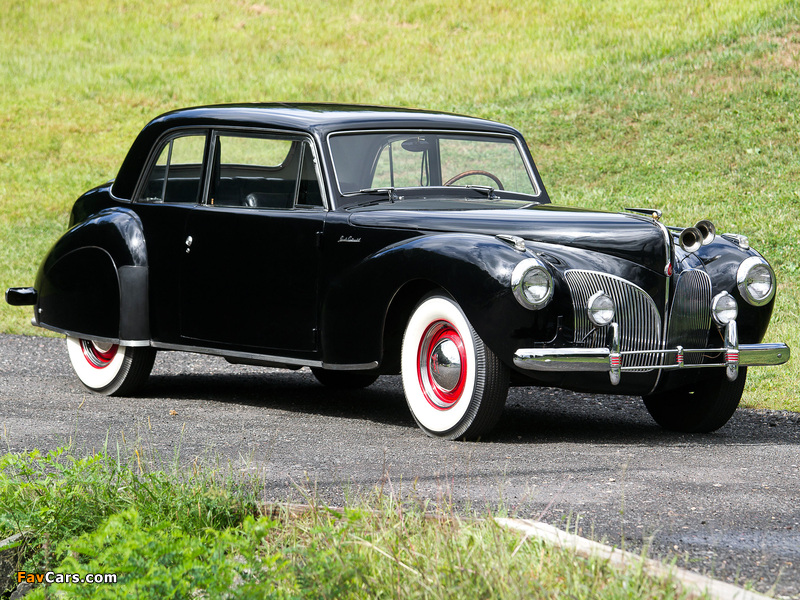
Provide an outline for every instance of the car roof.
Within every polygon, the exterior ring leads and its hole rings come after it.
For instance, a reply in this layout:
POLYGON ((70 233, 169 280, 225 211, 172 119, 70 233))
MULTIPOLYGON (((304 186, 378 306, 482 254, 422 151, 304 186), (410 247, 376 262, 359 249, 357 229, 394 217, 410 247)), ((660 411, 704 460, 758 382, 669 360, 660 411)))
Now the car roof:
POLYGON ((309 131, 329 131, 346 129, 370 128, 432 126, 443 127, 448 129, 464 127, 490 131, 515 131, 511 127, 483 119, 450 113, 397 107, 317 103, 253 103, 206 106, 181 109, 167 113, 153 120, 147 127, 161 128, 157 125, 172 127, 180 124, 229 123, 262 127, 267 125, 309 131))
POLYGON ((265 127, 309 133, 323 139, 329 132, 393 128, 402 129, 432 129, 478 131, 519 135, 518 131, 510 126, 483 119, 450 113, 407 108, 361 105, 317 103, 250 103, 203 106, 179 109, 158 116, 144 127, 132 145, 113 184, 113 194, 120 198, 131 198, 140 174, 152 147, 165 132, 178 128, 201 127, 217 128, 238 127, 265 127))

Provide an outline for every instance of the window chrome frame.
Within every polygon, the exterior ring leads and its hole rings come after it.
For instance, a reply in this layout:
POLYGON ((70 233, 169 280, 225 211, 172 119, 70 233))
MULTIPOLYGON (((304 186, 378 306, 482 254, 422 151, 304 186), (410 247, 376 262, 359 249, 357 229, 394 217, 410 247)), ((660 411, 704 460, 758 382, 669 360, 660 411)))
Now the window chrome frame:
POLYGON ((128 201, 118 198, 112 194, 113 198, 135 204, 163 204, 181 206, 193 206, 202 201, 204 190, 204 182, 206 178, 207 161, 209 154, 210 135, 211 131, 210 127, 188 126, 183 126, 164 132, 153 144, 145 161, 132 195, 128 201), (191 136, 204 137, 205 140, 200 172, 200 191, 197 198, 192 203, 182 202, 149 202, 140 198, 150 176, 165 146, 176 139, 191 136))
MULTIPOLYGON (((231 133, 235 137, 262 138, 273 139, 290 139, 294 141, 306 142, 311 147, 315 173, 323 202, 323 207, 315 207, 296 204, 299 184, 302 168, 302 163, 298 162, 298 173, 292 207, 279 209, 271 208, 247 208, 248 211, 273 211, 278 210, 282 212, 301 210, 332 210, 332 205, 325 190, 324 179, 321 175, 320 167, 321 163, 314 137, 308 133, 300 131, 269 128, 263 128, 226 126, 209 128, 209 138, 205 164, 206 169, 203 193, 198 205, 207 206, 208 194, 210 190, 212 166, 210 162, 214 154, 217 138, 231 133)), ((225 207, 221 206, 218 208, 235 209, 243 207, 225 207)), ((270 169, 280 169, 282 165, 278 167, 264 167, 270 169)), ((300 161, 302 161, 303 153, 301 150, 300 161)))
MULTIPOLYGON (((126 200, 111 196, 118 200, 133 203, 152 204, 138 200, 140 195, 164 145, 173 139, 195 133, 206 137, 205 148, 201 170, 201 193, 192 206, 205 206, 210 185, 211 169, 210 161, 212 156, 215 137, 226 132, 242 134, 246 137, 290 137, 307 141, 311 148, 314 168, 323 202, 323 207, 308 207, 301 205, 298 209, 295 204, 292 209, 281 210, 333 210, 333 204, 327 190, 320 150, 313 134, 301 131, 266 127, 238 126, 217 127, 192 125, 177 127, 163 133, 152 145, 130 200, 126 200)), ((187 207, 190 203, 162 203, 187 207)))
MULTIPOLYGON (((326 143, 332 169, 333 181, 335 189, 341 197, 352 197, 358 195, 360 191, 343 192, 340 186, 340 180, 336 168, 336 164, 331 146, 331 138, 335 136, 366 135, 372 134, 401 135, 424 135, 428 134, 439 135, 505 138, 513 141, 518 151, 535 193, 526 195, 536 198, 542 196, 542 189, 536 176, 528 152, 524 151, 520 136, 508 133, 468 130, 458 130, 431 128, 402 128, 395 128, 346 130, 330 132, 326 136, 326 143)), ((439 186, 424 186, 432 189, 439 186)), ((376 153, 375 161, 380 156, 376 153)), ((512 192, 520 194, 526 194, 523 192, 512 192)))

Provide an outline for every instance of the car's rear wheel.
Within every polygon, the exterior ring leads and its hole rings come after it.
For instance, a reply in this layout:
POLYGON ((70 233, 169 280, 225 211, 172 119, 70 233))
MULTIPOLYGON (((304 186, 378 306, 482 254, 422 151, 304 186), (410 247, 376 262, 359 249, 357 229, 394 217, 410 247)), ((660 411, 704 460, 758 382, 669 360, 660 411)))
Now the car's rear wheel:
POLYGON ((358 371, 338 371, 312 367, 311 370, 316 379, 322 384, 333 389, 358 389, 367 387, 376 381, 378 377, 378 373, 358 371))
POLYGON ((406 399, 412 414, 419 426, 429 435, 449 439, 473 439, 488 433, 499 420, 507 397, 509 382, 509 370, 484 343, 474 330, 461 309, 451 298, 437 294, 425 298, 415 308, 406 327, 401 350, 401 373, 406 399))
POLYGON ((67 336, 68 353, 74 371, 84 386, 97 393, 108 395, 131 395, 140 389, 146 381, 152 369, 156 353, 155 349, 148 347, 132 347, 100 342, 67 336))
POLYGON ((666 429, 689 433, 707 433, 719 429, 732 417, 741 399, 746 379, 747 368, 741 367, 736 381, 729 381, 725 375, 724 370, 720 369, 706 375, 697 383, 680 389, 648 395, 643 397, 646 408, 657 423, 666 429))

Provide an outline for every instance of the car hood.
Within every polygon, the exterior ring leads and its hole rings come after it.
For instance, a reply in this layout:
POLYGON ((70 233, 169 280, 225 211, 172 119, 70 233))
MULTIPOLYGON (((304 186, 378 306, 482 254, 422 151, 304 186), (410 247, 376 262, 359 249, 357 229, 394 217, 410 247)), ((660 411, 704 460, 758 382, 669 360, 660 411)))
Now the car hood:
POLYGON ((350 223, 357 227, 399 228, 431 232, 454 232, 496 235, 501 234, 514 235, 531 241, 556 244, 589 250, 633 261, 662 274, 667 262, 669 240, 663 229, 650 218, 635 214, 615 213, 542 205, 513 209, 503 207, 487 208, 485 204, 474 208, 471 203, 457 203, 457 207, 421 209, 399 203, 389 208, 385 206, 362 210, 356 209, 350 217, 350 223))

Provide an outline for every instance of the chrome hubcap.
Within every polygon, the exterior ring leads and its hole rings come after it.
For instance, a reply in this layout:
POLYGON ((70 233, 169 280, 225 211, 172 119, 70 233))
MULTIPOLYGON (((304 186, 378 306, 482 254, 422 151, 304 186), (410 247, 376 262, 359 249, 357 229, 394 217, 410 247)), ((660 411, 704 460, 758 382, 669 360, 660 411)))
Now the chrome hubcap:
POLYGON ((446 392, 451 392, 458 384, 461 378, 462 365, 459 350, 455 343, 451 339, 447 338, 438 342, 431 353, 429 364, 429 370, 434 383, 437 387, 446 392))
POLYGON ((451 323, 442 320, 430 324, 422 336, 418 353, 418 373, 420 385, 426 398, 433 407, 442 410, 449 410, 461 399, 466 383, 467 356, 463 341, 459 332, 451 323))
POLYGON ((81 340, 80 343, 84 356, 89 364, 94 367, 100 369, 105 368, 113 360, 117 353, 118 345, 114 344, 95 342, 88 340, 81 340))

